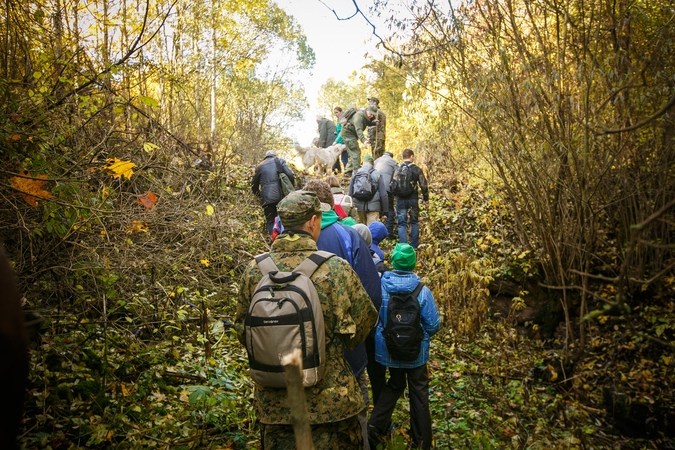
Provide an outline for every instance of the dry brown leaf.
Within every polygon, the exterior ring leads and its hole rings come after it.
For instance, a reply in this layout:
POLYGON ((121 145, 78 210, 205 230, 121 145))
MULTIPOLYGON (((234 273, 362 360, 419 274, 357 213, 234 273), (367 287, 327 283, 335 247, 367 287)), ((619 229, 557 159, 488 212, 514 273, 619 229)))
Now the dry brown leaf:
MULTIPOLYGON (((30 206, 37 207, 39 199, 47 199, 52 198, 52 194, 48 191, 41 188, 48 182, 41 180, 45 180, 49 177, 45 174, 41 175, 38 175, 34 178, 15 177, 10 178, 13 188, 21 192, 23 198, 30 206)), ((25 177, 30 177, 31 176, 29 172, 24 170, 22 173, 25 177)))
POLYGON ((150 191, 149 192, 142 196, 137 199, 137 203, 138 203, 144 206, 146 211, 152 209, 155 205, 158 199, 158 198, 155 194, 150 191))
POLYGON ((132 220, 132 225, 128 228, 126 230, 127 233, 144 232, 148 232, 149 230, 148 224, 145 222, 140 221, 136 220, 132 220))

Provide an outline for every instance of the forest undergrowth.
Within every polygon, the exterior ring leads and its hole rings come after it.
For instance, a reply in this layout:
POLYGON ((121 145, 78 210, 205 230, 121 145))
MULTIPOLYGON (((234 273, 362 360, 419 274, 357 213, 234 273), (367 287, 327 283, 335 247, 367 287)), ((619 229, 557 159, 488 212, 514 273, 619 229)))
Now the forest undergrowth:
MULTIPOLYGON (((239 275, 252 256, 266 249, 262 213, 248 186, 252 168, 232 163, 224 173, 189 169, 189 176, 148 171, 133 182, 123 181, 99 191, 118 213, 98 215, 97 221, 77 218, 57 241, 71 253, 46 257, 47 270, 33 274, 27 289, 27 307, 45 317, 45 324, 31 346, 31 374, 21 444, 26 448, 257 448, 259 442, 246 356, 231 327, 239 275), (160 194, 152 209, 135 201, 150 190, 160 194)), ((584 358, 571 364, 569 356, 573 347, 558 330, 543 331, 545 320, 521 318, 523 309, 542 303, 526 290, 538 282, 537 260, 518 245, 511 226, 511 216, 498 191, 474 181, 452 185, 432 182, 430 207, 422 212, 418 272, 433 291, 443 316, 443 327, 432 343, 430 366, 430 395, 436 448, 674 448, 675 410, 673 348, 662 344, 675 339, 673 279, 626 315, 605 316, 588 324, 589 340, 584 358), (521 289, 499 306, 489 294, 498 280, 505 280, 521 289), (660 343, 643 336, 658 336, 660 343)), ((398 405, 388 449, 408 449, 406 400, 398 405)), ((54 219, 55 213, 24 221, 36 227, 54 219)), ((36 254, 42 238, 31 232, 36 254)), ((388 256, 392 243, 382 245, 388 256)))

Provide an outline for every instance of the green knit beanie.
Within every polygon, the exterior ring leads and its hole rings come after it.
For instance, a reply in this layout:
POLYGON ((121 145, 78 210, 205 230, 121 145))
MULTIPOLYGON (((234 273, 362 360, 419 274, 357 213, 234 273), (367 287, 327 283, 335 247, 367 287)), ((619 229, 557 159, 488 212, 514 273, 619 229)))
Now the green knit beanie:
POLYGON ((392 253, 392 265, 395 270, 411 271, 415 268, 416 264, 416 253, 412 246, 406 243, 398 243, 395 247, 392 253))

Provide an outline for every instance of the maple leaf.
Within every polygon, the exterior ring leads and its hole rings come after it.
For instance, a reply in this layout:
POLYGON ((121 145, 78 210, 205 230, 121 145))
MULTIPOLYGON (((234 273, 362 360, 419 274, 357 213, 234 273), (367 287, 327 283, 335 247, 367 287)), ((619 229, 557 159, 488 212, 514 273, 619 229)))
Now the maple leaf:
POLYGON ((132 223, 131 227, 127 228, 126 231, 127 233, 142 232, 147 232, 149 231, 148 224, 145 222, 139 221, 137 220, 133 220, 132 223))
POLYGON ((158 199, 158 198, 155 194, 150 191, 149 190, 146 194, 138 198, 136 202, 144 206, 146 211, 152 209, 155 205, 158 199))
POLYGON ((24 178, 31 176, 29 172, 24 170, 22 173, 25 177, 14 177, 10 178, 13 188, 21 192, 24 200, 30 205, 37 208, 38 199, 47 199, 52 198, 52 194, 48 191, 41 188, 48 182, 46 181, 41 181, 48 179, 46 174, 36 176, 33 178, 24 178))
POLYGON ((126 177, 128 180, 134 174, 132 169, 137 166, 133 162, 120 160, 116 158, 110 158, 106 160, 106 165, 100 170, 106 173, 113 175, 113 178, 126 177))

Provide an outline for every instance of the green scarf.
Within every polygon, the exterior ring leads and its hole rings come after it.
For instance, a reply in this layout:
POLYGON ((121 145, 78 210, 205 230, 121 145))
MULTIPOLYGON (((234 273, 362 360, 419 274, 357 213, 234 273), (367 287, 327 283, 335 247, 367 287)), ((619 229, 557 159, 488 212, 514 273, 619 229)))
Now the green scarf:
POLYGON ((321 229, 323 229, 332 224, 337 222, 339 218, 337 214, 334 210, 329 210, 331 211, 323 212, 322 215, 321 229))

